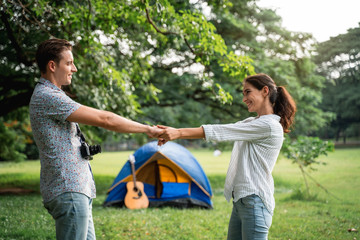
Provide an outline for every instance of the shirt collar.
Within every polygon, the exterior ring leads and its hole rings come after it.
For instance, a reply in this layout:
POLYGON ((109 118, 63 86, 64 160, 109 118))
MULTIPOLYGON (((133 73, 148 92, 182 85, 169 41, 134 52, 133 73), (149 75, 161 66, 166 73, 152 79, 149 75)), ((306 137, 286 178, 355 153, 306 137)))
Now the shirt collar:
POLYGON ((59 90, 63 91, 55 85, 50 81, 42 77, 40 77, 39 83, 44 84, 46 86, 52 88, 50 89, 59 90))
POLYGON ((280 116, 279 116, 275 114, 266 114, 268 115, 263 115, 257 118, 271 118, 279 122, 280 122, 280 118, 281 120, 280 116))

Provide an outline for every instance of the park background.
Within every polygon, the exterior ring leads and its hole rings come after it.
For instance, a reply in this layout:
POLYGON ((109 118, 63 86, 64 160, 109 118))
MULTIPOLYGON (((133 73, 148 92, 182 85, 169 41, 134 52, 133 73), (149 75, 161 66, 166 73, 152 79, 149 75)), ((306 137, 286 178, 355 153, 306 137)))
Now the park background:
MULTIPOLYGON (((32 1, 2 0, 0 7, 0 107, 0 189, 19 188, 29 190, 29 194, 17 196, 8 193, 0 196, 0 239, 48 239, 54 236, 53 221, 42 207, 39 192, 39 162, 29 123, 28 104, 39 73, 35 63, 35 53, 38 43, 51 37, 68 39, 73 43, 75 63, 79 71, 74 75, 72 84, 63 89, 73 98, 80 103, 100 109, 111 111, 128 118, 151 125, 160 124, 176 127, 196 127, 202 124, 235 122, 250 116, 241 96, 241 79, 250 74, 263 72, 271 75, 278 85, 284 85, 295 99, 298 109, 295 124, 284 145, 284 149, 274 170, 277 206, 269 239, 359 239, 359 186, 360 84, 360 26, 358 22, 342 33, 320 42, 309 32, 293 31, 284 27, 277 11, 252 0, 182 1, 108 1, 92 0, 75 2, 38 0, 32 1)), ((97 235, 99 239, 147 238, 152 239, 224 239, 231 207, 221 196, 232 143, 214 143, 202 141, 178 141, 193 152, 209 177, 214 193, 214 209, 210 211, 165 209, 151 209, 135 212, 102 208, 101 204, 111 183, 131 152, 150 140, 143 134, 116 134, 105 130, 87 126, 81 126, 91 143, 101 144, 105 152, 92 162, 98 193, 94 206, 97 235), (218 148, 224 153, 216 159, 211 153, 218 148)))

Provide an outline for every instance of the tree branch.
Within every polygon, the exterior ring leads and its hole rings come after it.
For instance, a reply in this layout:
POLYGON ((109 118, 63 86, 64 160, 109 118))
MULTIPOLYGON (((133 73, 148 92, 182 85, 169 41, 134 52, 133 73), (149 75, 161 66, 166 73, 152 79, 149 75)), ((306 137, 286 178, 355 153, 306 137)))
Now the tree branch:
POLYGON ((300 160, 296 158, 297 159, 295 159, 298 164, 299 167, 303 175, 305 181, 308 194, 310 197, 309 187, 305 177, 305 175, 309 177, 317 186, 321 188, 328 194, 339 200, 340 200, 339 198, 330 192, 322 185, 313 178, 309 173, 305 171, 304 166, 300 160))
POLYGON ((17 91, 21 91, 25 90, 27 91, 32 89, 28 82, 21 81, 17 81, 13 78, 15 77, 6 77, 0 76, 2 80, 0 83, 1 88, 0 93, 2 96, 6 96, 7 94, 7 92, 15 90, 17 91))
POLYGON ((185 37, 183 38, 186 44, 190 50, 194 55, 198 56, 199 54, 198 55, 190 45, 187 39, 185 37))
POLYGON ((27 66, 32 66, 33 62, 28 60, 22 49, 16 39, 8 19, 10 17, 6 12, 2 11, 0 17, 5 26, 8 37, 16 53, 17 58, 19 62, 20 62, 27 66))
POLYGON ((32 22, 39 26, 43 31, 47 33, 52 37, 55 37, 45 28, 44 28, 43 24, 39 22, 37 18, 33 16, 29 10, 22 4, 20 0, 18 0, 18 4, 22 7, 23 11, 23 16, 30 22, 32 22), (30 20, 26 15, 25 12, 26 12, 31 16, 34 21, 30 20))
MULTIPOLYGON (((174 35, 181 36, 183 38, 186 44, 190 50, 194 55, 198 55, 195 51, 191 46, 186 38, 175 32, 168 31, 164 31, 162 30, 155 24, 150 16, 149 10, 146 6, 145 8, 146 16, 147 20, 154 28, 157 32, 166 36, 169 35, 174 35)), ((146 0, 143 0, 143 4, 147 3, 146 2, 146 0)))
POLYGON ((92 1, 88 0, 88 7, 89 9, 87 19, 86 18, 87 24, 86 22, 87 26, 87 30, 91 30, 89 26, 90 26, 90 19, 91 11, 92 7, 91 2, 92 1))
POLYGON ((32 90, 29 89, 29 90, 20 93, 11 97, 3 99, 0 103, 1 108, 0 109, 0 117, 4 116, 13 111, 21 107, 26 106, 29 104, 32 93, 32 90))
POLYGON ((328 194, 339 200, 340 200, 339 198, 330 192, 322 185, 313 178, 310 174, 305 171, 304 172, 312 181, 316 183, 317 186, 321 188, 328 194))

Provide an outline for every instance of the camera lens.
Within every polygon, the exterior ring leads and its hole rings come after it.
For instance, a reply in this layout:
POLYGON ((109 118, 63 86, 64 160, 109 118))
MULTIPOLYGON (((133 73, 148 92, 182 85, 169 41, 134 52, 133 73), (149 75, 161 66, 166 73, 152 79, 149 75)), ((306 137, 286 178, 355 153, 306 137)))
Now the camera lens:
POLYGON ((90 153, 92 155, 94 155, 98 153, 101 153, 101 146, 99 145, 93 145, 89 147, 90 153))

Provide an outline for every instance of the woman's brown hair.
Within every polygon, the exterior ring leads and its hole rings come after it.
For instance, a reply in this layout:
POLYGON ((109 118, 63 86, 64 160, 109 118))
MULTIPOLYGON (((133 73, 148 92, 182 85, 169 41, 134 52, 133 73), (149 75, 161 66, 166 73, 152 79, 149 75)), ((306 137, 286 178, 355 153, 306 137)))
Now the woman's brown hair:
POLYGON ((261 74, 251 75, 244 79, 244 81, 250 84, 259 90, 262 90, 266 85, 269 90, 269 99, 273 107, 274 114, 281 116, 280 122, 283 128, 285 133, 290 132, 289 128, 293 123, 296 111, 296 106, 295 102, 284 86, 277 86, 272 78, 266 74, 260 73, 261 74))

